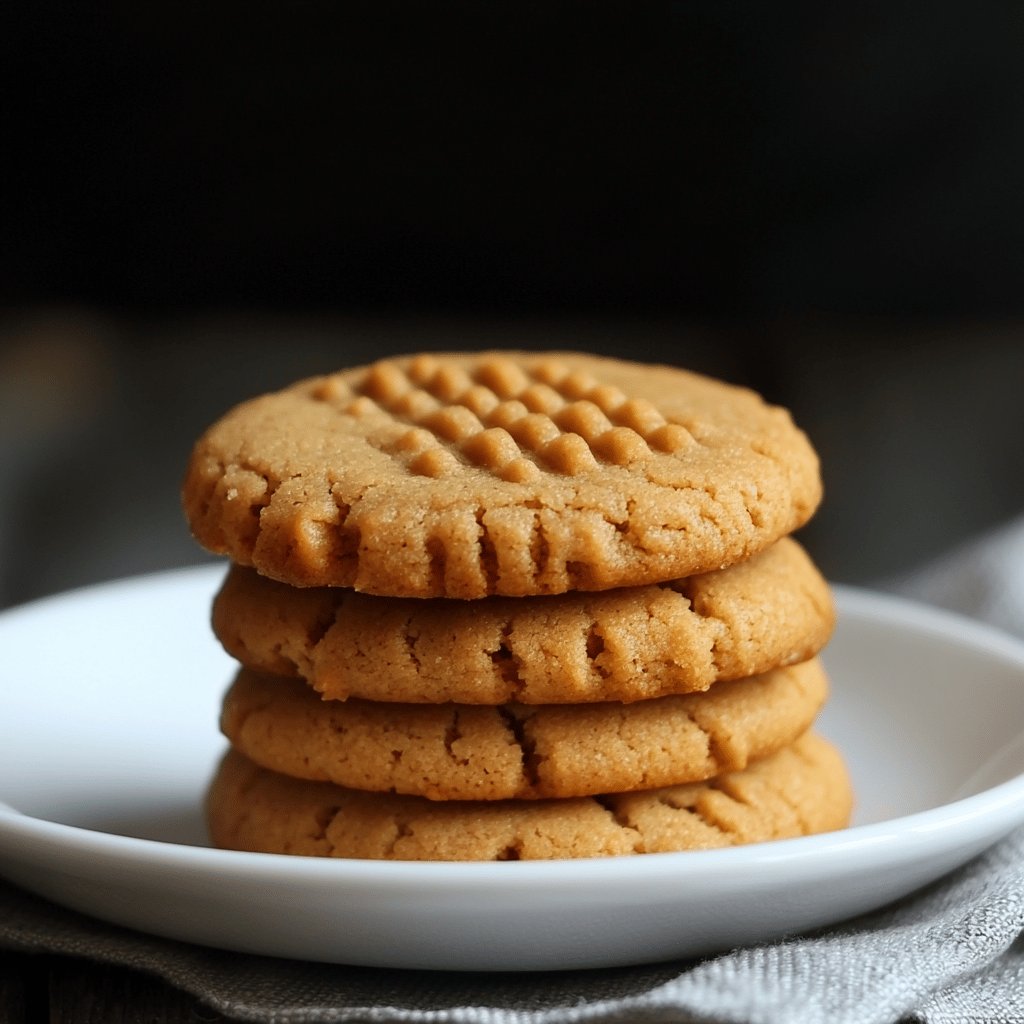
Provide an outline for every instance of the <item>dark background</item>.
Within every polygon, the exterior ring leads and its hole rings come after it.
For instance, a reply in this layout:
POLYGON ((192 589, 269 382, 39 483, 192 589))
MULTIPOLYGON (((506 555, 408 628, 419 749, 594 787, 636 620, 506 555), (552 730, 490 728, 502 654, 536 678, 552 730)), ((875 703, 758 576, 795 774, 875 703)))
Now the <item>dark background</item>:
POLYGON ((879 4, 571 4, 15 5, 0 22, 0 94, 5 108, 0 286, 0 605, 100 579, 202 560, 182 521, 176 492, 191 442, 207 423, 237 400, 306 375, 405 350, 502 345, 579 348, 676 363, 750 385, 791 408, 823 455, 827 501, 803 539, 833 578, 868 583, 902 571, 1023 509, 1024 361, 1024 13, 1019 4, 893 3, 879 4))

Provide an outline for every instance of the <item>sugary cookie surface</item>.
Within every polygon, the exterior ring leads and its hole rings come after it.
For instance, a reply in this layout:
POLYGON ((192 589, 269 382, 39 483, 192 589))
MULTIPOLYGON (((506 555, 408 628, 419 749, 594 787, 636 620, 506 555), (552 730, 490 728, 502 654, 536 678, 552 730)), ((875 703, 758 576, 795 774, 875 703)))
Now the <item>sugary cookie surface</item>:
POLYGON ((500 353, 424 355, 394 359, 304 382, 243 404, 212 426, 195 446, 182 493, 194 535, 207 548, 292 586, 344 586, 377 595, 473 599, 489 595, 525 596, 638 585, 711 571, 748 557, 806 522, 822 495, 816 454, 786 413, 749 392, 680 370, 575 353, 500 353))
POLYGON ((820 737, 810 734, 740 772, 728 773, 712 781, 632 793, 561 800, 479 802, 473 801, 432 802, 418 797, 359 792, 329 783, 301 781, 260 768, 233 750, 226 757, 208 793, 207 816, 214 845, 231 849, 314 856, 401 860, 513 860, 599 857, 715 848, 807 835, 846 827, 853 806, 849 776, 839 753, 820 737))

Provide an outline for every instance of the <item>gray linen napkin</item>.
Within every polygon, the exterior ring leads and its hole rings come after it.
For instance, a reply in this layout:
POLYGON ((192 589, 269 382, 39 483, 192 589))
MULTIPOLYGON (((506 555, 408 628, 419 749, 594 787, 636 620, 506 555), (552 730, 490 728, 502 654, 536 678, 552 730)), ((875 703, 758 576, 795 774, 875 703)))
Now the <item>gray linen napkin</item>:
POLYGON ((953 875, 892 907, 834 929, 780 943, 740 950, 703 962, 543 974, 456 974, 343 967, 233 954, 150 937, 69 912, 0 882, 0 945, 19 950, 79 955, 153 972, 230 1017, 268 1024, 371 1021, 383 1024, 554 1024, 558 1022, 749 1022, 753 1024, 885 1024, 908 1017, 934 1024, 1024 1020, 1024 895, 1024 832, 1023 828, 953 875))
MULTIPOLYGON (((904 1019, 939 1024, 1024 1021, 1024 832, 1022 828, 947 878, 883 910, 833 928, 778 943, 736 950, 713 959, 608 970, 536 974, 464 974, 355 968, 270 959, 201 948, 132 932, 69 912, 0 882, 0 948, 76 955, 151 971, 230 1017, 267 1024, 315 1024, 331 1022, 394 1024, 555 1024, 559 1022, 706 1022, 748 1024, 886 1024, 904 1019)), ((1024 519, 914 575, 889 584, 893 588, 993 622, 1024 635, 1024 519)))

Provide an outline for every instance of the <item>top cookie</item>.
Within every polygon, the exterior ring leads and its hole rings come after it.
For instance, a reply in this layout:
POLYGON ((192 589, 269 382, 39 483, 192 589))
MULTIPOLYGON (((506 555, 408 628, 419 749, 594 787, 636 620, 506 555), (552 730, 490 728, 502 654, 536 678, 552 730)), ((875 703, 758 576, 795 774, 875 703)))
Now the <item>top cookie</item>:
POLYGON ((706 572, 745 559, 801 525, 811 516, 822 496, 817 456, 788 413, 751 392, 678 369, 570 353, 485 352, 424 355, 392 359, 306 381, 237 406, 207 431, 193 449, 182 493, 192 531, 203 546, 291 586, 343 586, 382 596, 479 598, 490 595, 523 596, 638 585, 706 572))

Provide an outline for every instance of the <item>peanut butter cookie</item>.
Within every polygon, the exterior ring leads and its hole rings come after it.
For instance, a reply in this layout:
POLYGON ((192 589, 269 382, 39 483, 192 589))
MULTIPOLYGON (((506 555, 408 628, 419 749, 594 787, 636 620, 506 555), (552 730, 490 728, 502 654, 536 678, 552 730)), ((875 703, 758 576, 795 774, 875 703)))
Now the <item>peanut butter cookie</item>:
POLYGON ((746 769, 705 782, 632 793, 562 800, 436 803, 416 797, 358 792, 329 783, 298 780, 263 769, 233 751, 226 756, 208 792, 207 817, 213 843, 222 848, 274 853, 373 859, 458 861, 578 858, 707 849, 801 836, 838 829, 848 825, 852 802, 849 776, 839 755, 825 740, 807 734, 788 747, 746 769))
POLYGON ((711 571, 745 559, 802 525, 813 513, 822 495, 817 456, 784 409, 768 405, 754 393, 674 368, 568 353, 491 353, 406 356, 310 380, 238 406, 210 428, 195 445, 183 488, 183 502, 195 537, 207 548, 291 586, 342 586, 377 595, 473 599, 491 595, 526 596, 641 585, 711 571))
POLYGON ((719 571, 646 587, 532 598, 493 598, 472 602, 437 599, 383 599, 344 588, 293 588, 258 575, 253 569, 234 566, 214 602, 213 627, 227 652, 247 666, 263 672, 304 678, 327 699, 358 697, 376 701, 543 704, 641 700, 668 694, 701 691, 720 680, 740 678, 809 659, 825 645, 835 622, 829 587, 798 543, 785 537, 750 560, 719 571))
POLYGON ((717 684, 705 693, 663 697, 629 704, 533 705, 385 704, 354 699, 344 702, 322 700, 303 682, 241 670, 225 698, 221 725, 232 745, 250 759, 276 772, 313 780, 328 780, 353 789, 413 794, 436 800, 494 800, 576 796, 649 788, 710 778, 720 772, 740 769, 790 743, 811 725, 827 697, 827 680, 818 660, 811 661, 750 678, 717 684))

